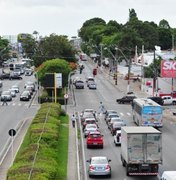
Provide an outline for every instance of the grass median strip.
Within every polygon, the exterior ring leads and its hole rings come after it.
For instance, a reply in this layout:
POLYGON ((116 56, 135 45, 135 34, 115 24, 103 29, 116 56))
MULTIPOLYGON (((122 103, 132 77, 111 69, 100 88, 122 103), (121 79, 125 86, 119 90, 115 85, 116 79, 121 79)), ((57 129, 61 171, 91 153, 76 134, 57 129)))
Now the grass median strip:
POLYGON ((45 180, 49 179, 56 180, 63 180, 67 179, 67 169, 68 147, 68 142, 69 126, 68 128, 69 117, 63 113, 63 112, 60 108, 60 106, 52 103, 45 103, 47 104, 42 104, 41 108, 35 117, 31 125, 28 130, 23 142, 12 166, 9 170, 7 176, 7 180, 15 180, 13 179, 24 180, 29 179, 36 180, 40 179, 41 180, 45 180), (45 124, 46 113, 48 113, 47 119, 45 124), (48 107, 50 110, 48 111, 48 107))

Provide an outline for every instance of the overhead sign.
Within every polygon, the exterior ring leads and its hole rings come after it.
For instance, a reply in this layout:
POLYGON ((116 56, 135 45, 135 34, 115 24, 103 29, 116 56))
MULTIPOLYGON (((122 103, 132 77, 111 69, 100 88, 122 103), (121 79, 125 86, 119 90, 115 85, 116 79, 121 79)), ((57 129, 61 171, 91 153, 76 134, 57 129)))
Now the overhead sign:
POLYGON ((62 88, 62 73, 56 73, 55 76, 55 84, 56 88, 62 88))
POLYGON ((162 60, 161 63, 161 76, 164 77, 172 78, 176 78, 176 61, 172 60, 162 60))

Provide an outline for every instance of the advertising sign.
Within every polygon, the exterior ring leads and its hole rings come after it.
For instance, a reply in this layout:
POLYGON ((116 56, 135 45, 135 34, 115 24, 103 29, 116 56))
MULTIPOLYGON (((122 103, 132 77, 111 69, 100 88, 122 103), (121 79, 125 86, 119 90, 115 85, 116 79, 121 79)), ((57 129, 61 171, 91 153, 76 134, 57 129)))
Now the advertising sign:
POLYGON ((55 76, 55 82, 56 84, 55 83, 56 88, 62 88, 62 73, 56 73, 55 76))
POLYGON ((162 60, 161 63, 161 77, 176 78, 176 61, 172 60, 162 60))

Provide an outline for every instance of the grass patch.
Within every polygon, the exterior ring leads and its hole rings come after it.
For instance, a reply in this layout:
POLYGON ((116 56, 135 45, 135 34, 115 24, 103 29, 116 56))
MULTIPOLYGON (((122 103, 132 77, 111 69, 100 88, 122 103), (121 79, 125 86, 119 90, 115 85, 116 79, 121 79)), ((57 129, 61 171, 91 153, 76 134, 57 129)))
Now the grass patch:
POLYGON ((60 105, 52 104, 47 103, 43 104, 33 120, 31 125, 28 130, 25 136, 24 140, 16 157, 12 167, 8 171, 7 176, 7 180, 14 180, 18 179, 19 180, 28 179, 32 165, 36 152, 38 152, 36 160, 33 169, 32 180, 67 180, 67 172, 68 150, 69 126, 68 127, 69 121, 69 116, 65 115, 61 109, 60 110, 60 105), (45 118, 48 111, 48 118, 44 127, 45 118), (41 136, 39 147, 37 143, 40 136, 41 136))

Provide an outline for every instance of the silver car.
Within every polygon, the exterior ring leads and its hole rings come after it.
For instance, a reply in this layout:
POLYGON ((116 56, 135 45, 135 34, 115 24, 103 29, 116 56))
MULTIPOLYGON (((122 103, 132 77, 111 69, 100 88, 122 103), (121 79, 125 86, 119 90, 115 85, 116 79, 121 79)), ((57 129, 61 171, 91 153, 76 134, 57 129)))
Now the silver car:
POLYGON ((89 164, 88 171, 89 177, 94 176, 107 176, 111 177, 111 167, 109 163, 111 160, 104 156, 98 156, 96 157, 91 157, 89 161, 88 159, 87 161, 89 164))
POLYGON ((10 93, 11 91, 11 96, 14 97, 16 97, 16 93, 15 89, 9 89, 10 93))
POLYGON ((97 86, 95 82, 90 82, 88 87, 90 88, 88 89, 97 89, 97 86))
POLYGON ((11 101, 12 100, 12 96, 10 91, 3 91, 1 95, 1 101, 4 101, 5 96, 6 98, 7 101, 11 101))

